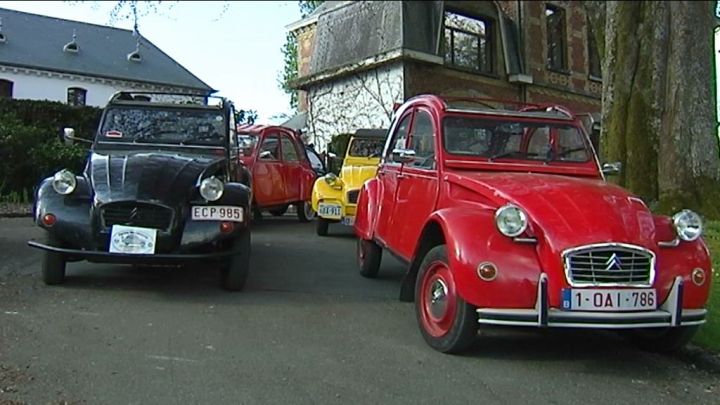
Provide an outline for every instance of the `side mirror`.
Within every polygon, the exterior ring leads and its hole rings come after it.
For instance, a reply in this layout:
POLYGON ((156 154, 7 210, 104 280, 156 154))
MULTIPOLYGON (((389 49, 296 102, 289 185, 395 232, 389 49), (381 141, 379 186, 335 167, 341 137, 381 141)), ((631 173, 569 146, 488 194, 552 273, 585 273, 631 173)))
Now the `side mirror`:
POLYGON ((63 131, 63 142, 66 146, 70 146, 73 145, 75 137, 75 132, 73 128, 64 128, 63 131))
POLYGON ((337 155, 336 154, 332 152, 328 152, 328 155, 329 157, 335 159, 333 158, 337 158, 337 155))
POLYGON ((622 167, 622 163, 620 162, 614 162, 610 163, 606 163, 602 165, 602 173, 605 175, 616 175, 620 173, 622 167))
POLYGON ((415 159, 415 151, 408 149, 394 149, 392 153, 392 158, 393 162, 401 163, 404 164, 413 162, 415 159))

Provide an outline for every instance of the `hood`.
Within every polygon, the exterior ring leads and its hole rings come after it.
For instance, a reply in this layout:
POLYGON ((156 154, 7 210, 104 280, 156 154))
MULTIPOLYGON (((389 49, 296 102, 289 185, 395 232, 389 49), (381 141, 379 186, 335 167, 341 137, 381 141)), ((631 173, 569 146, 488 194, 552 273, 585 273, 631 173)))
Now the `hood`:
POLYGON ((155 201, 174 206, 192 196, 198 178, 206 171, 213 171, 223 164, 224 158, 186 154, 175 152, 114 152, 107 154, 91 153, 87 174, 94 190, 96 201, 103 203, 122 200, 134 200, 155 201))
POLYGON ((600 180, 556 175, 516 173, 508 174, 467 172, 451 172, 448 177, 451 187, 459 187, 484 200, 499 206, 509 202, 523 208, 529 216, 534 233, 545 240, 556 251, 587 244, 610 242, 625 243, 642 246, 655 251, 655 229, 653 215, 641 200, 619 187, 600 180))
POLYGON ((341 170, 340 177, 344 183, 347 189, 355 189, 360 188, 365 181, 375 176, 378 168, 379 159, 375 164, 369 165, 364 165, 344 164, 341 170))

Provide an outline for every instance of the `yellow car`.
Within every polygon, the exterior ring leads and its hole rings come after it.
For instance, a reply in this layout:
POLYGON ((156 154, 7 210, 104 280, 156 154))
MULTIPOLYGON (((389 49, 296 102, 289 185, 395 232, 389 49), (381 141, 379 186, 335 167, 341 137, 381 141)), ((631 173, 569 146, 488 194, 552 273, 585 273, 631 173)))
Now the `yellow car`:
POLYGON ((329 223, 341 223, 345 225, 352 226, 354 222, 357 201, 360 189, 365 181, 375 176, 386 138, 387 130, 377 129, 359 129, 350 139, 339 177, 332 173, 319 178, 315 181, 312 193, 312 206, 317 214, 316 229, 318 235, 327 236, 329 223))

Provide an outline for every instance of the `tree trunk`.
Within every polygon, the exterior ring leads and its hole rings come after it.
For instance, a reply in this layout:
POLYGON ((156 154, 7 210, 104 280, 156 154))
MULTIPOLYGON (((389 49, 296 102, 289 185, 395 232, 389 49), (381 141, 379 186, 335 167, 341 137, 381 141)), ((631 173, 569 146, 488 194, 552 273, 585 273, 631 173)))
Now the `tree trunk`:
POLYGON ((714 2, 634 2, 615 1, 604 3, 601 8, 598 2, 588 2, 586 6, 597 38, 605 40, 598 49, 603 50, 603 160, 623 162, 623 170, 617 181, 649 202, 658 203, 659 212, 671 213, 683 208, 694 209, 709 217, 720 219, 720 160, 717 135, 713 69, 714 2))

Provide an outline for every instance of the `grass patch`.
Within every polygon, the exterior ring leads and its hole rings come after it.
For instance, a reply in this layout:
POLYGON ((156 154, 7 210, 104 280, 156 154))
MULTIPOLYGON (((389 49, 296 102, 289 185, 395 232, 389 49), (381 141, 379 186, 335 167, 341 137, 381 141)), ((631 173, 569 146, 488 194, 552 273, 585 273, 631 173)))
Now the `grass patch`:
POLYGON ((713 274, 710 298, 706 307, 708 309, 707 322, 700 329, 694 340, 695 343, 712 350, 716 352, 720 352, 720 221, 711 221, 706 224, 706 228, 703 236, 711 254, 712 258, 714 272, 713 274))

